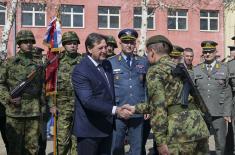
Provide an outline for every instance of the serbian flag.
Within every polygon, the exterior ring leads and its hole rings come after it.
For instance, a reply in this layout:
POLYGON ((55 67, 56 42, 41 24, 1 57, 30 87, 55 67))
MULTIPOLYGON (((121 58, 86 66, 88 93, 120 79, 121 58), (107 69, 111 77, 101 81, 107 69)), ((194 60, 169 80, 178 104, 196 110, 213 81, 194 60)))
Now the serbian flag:
POLYGON ((61 25, 59 19, 56 17, 54 17, 49 24, 43 42, 48 48, 49 49, 47 53, 47 61, 49 61, 54 60, 47 66, 46 71, 46 96, 56 94, 57 78, 57 74, 59 63, 58 54, 60 51, 62 47, 61 38, 62 38, 61 31, 61 25))

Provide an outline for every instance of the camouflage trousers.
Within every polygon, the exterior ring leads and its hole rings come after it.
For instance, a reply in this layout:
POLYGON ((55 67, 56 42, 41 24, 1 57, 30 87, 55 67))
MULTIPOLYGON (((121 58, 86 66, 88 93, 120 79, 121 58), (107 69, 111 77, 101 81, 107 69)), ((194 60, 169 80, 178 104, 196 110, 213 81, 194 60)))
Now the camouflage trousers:
POLYGON ((58 117, 57 124, 57 128, 58 150, 58 154, 61 155, 68 155, 66 154, 73 155, 77 155, 77 139, 76 137, 72 135, 72 131, 73 117, 73 112, 65 109, 62 110, 64 111, 60 111, 58 117))
POLYGON ((39 127, 40 117, 23 117, 19 118, 13 117, 8 117, 7 115, 6 124, 6 134, 9 144, 9 150, 8 155, 37 155, 38 153, 38 147, 39 131, 39 127))
POLYGON ((207 155, 209 154, 209 150, 208 139, 206 138, 204 139, 203 139, 191 142, 187 142, 178 144, 172 144, 168 145, 168 148, 170 152, 170 155, 207 155))

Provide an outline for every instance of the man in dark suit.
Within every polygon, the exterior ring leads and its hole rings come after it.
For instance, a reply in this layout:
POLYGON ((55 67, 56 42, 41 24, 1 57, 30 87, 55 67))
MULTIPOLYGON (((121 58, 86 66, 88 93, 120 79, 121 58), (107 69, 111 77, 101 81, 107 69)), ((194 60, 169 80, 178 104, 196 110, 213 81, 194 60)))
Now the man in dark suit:
POLYGON ((85 46, 87 51, 87 55, 75 66, 72 76, 72 82, 74 87, 75 95, 75 111, 73 131, 74 134, 77 138, 78 146, 78 154, 81 155, 110 155, 111 153, 112 133, 114 124, 113 121, 113 116, 116 115, 119 117, 126 118, 130 113, 129 111, 123 108, 115 106, 114 91, 112 69, 111 63, 106 59, 107 53, 107 47, 106 38, 102 35, 96 33, 92 33, 87 36, 85 43, 85 46))

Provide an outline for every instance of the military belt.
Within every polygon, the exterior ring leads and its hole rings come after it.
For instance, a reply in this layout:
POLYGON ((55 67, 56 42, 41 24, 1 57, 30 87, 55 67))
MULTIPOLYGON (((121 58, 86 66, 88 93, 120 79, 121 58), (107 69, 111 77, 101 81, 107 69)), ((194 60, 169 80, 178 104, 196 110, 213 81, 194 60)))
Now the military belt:
POLYGON ((180 104, 176 104, 178 105, 173 105, 168 107, 168 116, 173 114, 183 112, 181 111, 186 111, 193 110, 197 109, 195 105, 194 104, 190 104, 186 107, 184 107, 180 104))

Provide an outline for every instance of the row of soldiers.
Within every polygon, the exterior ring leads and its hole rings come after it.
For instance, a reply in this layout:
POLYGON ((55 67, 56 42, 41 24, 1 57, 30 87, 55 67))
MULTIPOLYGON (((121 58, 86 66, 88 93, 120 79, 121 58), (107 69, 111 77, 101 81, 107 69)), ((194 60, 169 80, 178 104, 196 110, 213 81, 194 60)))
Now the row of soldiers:
MULTIPOLYGON (((13 89, 31 73, 38 65, 43 64, 41 55, 39 55, 33 45, 36 41, 32 32, 27 30, 22 30, 17 33, 16 41, 20 49, 16 56, 11 58, 4 62, 1 62, 0 75, 0 101, 6 109, 6 129, 7 151, 9 155, 38 154, 39 138, 40 134, 45 143, 46 137, 41 130, 42 126, 42 118, 48 120, 42 117, 42 113, 46 113, 46 105, 48 105, 51 113, 54 114, 58 111, 58 148, 59 154, 68 154, 66 153, 76 154, 76 138, 71 135, 71 129, 73 120, 74 94, 71 84, 71 73, 75 64, 79 63, 82 57, 77 51, 80 41, 76 33, 71 31, 64 33, 62 37, 62 43, 65 50, 61 52, 59 57, 58 82, 57 105, 53 105, 53 103, 50 99, 46 98, 44 90, 45 74, 43 70, 37 73, 38 74, 31 84, 20 97, 12 98, 8 93, 13 89)), ((231 116, 234 111, 232 107, 233 105, 232 97, 234 97, 235 80, 234 59, 225 64, 215 60, 216 56, 216 43, 212 41, 204 41, 201 45, 205 61, 193 68, 190 64, 188 67, 190 73, 191 71, 195 83, 203 98, 212 116, 212 121, 213 131, 215 135, 216 148, 217 154, 224 154, 227 128, 226 122, 234 122, 231 116)), ((163 36, 155 36, 149 39, 146 46, 150 49, 154 49, 153 44, 160 43, 165 43, 169 46, 170 56, 170 60, 166 59, 162 59, 163 63, 180 63, 182 56, 183 48, 176 46, 173 47, 170 41, 163 36)), ((110 55, 114 55, 113 49, 117 47, 117 43, 113 37, 109 37, 107 42, 110 47, 110 55)), ((191 131, 201 129, 200 133, 204 133, 204 138, 208 136, 208 132, 204 127, 204 123, 198 124, 203 126, 195 127, 192 125, 191 131)), ((191 130, 182 137, 177 137, 179 133, 173 130, 171 137, 173 141, 178 138, 183 140, 184 136, 190 135, 191 130)), ((200 146, 199 151, 205 151, 207 147, 207 139, 203 139, 203 146, 200 146)), ((149 76, 149 89, 157 84, 153 82, 154 75, 149 76)), ((179 145, 179 147, 174 146, 178 152, 183 152, 188 150, 184 147, 179 145)), ((161 141, 161 135, 156 134, 157 146, 166 141, 161 141)), ((172 95, 180 92, 168 87, 173 90, 168 93, 170 101, 172 95)), ((147 57, 150 61, 154 53, 147 52, 147 57)), ((135 111, 143 111, 141 104, 135 111)), ((173 128, 180 126, 172 122, 173 128)), ((176 118, 175 122, 179 122, 179 118, 176 118)), ((153 61, 151 67, 157 62, 153 61)), ((158 111, 157 116, 162 113, 158 111)), ((162 129, 155 129, 155 132, 162 129)), ((229 49, 234 50, 234 46, 229 49)), ((184 126, 181 126, 183 131, 184 126)), ((151 70, 147 72, 151 73, 151 70)), ((154 124, 158 124, 156 121, 154 124)))
POLYGON ((17 33, 16 40, 19 50, 15 57, 8 58, 5 62, 1 62, 0 77, 0 101, 6 109, 6 141, 4 140, 7 145, 6 146, 7 154, 12 155, 35 155, 39 154, 41 155, 45 154, 46 140, 46 129, 42 130, 46 125, 47 120, 50 117, 49 110, 52 114, 59 113, 57 128, 58 140, 58 146, 59 154, 66 154, 70 151, 71 154, 76 154, 76 139, 71 136, 72 118, 74 101, 72 88, 70 78, 73 66, 79 62, 82 56, 77 51, 80 40, 75 32, 65 32, 62 37, 62 45, 64 46, 64 50, 59 55, 58 81, 57 84, 57 105, 55 106, 51 100, 52 99, 45 96, 45 71, 43 70, 37 72, 35 77, 28 87, 24 91, 24 93, 14 99, 10 95, 10 91, 14 89, 19 83, 26 79, 28 75, 36 69, 39 65, 43 65, 42 56, 42 49, 32 47, 36 42, 35 38, 32 32, 28 30, 22 30, 17 33), (39 151, 39 146, 43 149, 39 151))

